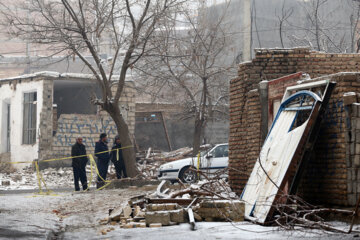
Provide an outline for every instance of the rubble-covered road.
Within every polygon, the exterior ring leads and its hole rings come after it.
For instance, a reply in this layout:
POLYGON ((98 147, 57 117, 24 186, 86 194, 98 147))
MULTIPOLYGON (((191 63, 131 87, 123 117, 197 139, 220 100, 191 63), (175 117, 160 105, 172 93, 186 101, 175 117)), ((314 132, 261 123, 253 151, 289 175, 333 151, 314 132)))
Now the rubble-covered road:
POLYGON ((11 194, 4 192, 0 192, 0 239, 146 239, 204 239, 208 240, 213 239, 291 239, 295 238, 312 239, 354 239, 355 233, 349 235, 329 234, 317 231, 316 232, 302 231, 282 231, 275 227, 265 227, 247 222, 235 223, 237 224, 214 222, 203 222, 197 223, 197 231, 190 231, 188 223, 169 227, 153 228, 122 229, 117 225, 100 225, 100 220, 108 216, 108 210, 127 202, 130 197, 136 196, 141 194, 148 193, 149 188, 128 188, 126 189, 94 191, 83 193, 63 192, 53 196, 39 196, 32 194, 11 192, 11 194), (109 230, 105 235, 101 234, 105 230, 109 230))

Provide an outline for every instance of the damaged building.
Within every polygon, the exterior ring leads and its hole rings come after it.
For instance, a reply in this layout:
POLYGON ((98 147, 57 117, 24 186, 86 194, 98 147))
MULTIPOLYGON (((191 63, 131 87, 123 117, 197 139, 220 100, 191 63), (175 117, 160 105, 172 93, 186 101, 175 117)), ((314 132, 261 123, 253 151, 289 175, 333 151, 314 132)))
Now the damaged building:
POLYGON ((351 206, 355 205, 360 190, 358 187, 360 179, 359 153, 360 149, 359 109, 360 77, 360 56, 356 54, 330 54, 312 51, 306 48, 299 48, 295 49, 256 49, 256 58, 239 66, 238 78, 232 80, 230 90, 230 100, 229 175, 229 180, 232 187, 237 193, 241 194, 245 188, 255 164, 259 157, 260 151, 279 109, 282 99, 286 99, 284 93, 301 85, 307 90, 314 91, 316 95, 320 95, 311 84, 332 82, 336 84, 331 96, 319 130, 319 133, 308 163, 304 170, 298 186, 297 193, 306 200, 314 204, 321 204, 351 206))
MULTIPOLYGON (((0 79, 0 118, 1 122, 0 155, 2 161, 32 161, 36 159, 48 159, 70 156, 71 147, 75 142, 76 137, 82 136, 88 152, 92 153, 100 133, 105 132, 112 138, 117 134, 116 126, 108 114, 100 110, 89 101, 96 96, 100 98, 101 94, 94 78, 88 74, 60 74, 56 72, 40 72, 32 74, 24 75, 17 77, 0 79)), ((135 90, 133 81, 127 81, 120 102, 122 113, 129 126, 130 133, 134 135, 135 121, 135 90)), ((24 166, 16 164, 17 168, 24 166)))

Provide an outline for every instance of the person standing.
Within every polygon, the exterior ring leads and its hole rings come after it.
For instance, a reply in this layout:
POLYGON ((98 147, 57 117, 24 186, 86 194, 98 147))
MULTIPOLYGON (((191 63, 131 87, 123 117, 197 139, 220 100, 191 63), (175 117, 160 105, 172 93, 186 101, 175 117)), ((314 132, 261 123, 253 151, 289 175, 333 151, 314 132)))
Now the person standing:
POLYGON ((123 174, 124 179, 125 178, 127 178, 126 168, 125 166, 124 159, 122 153, 122 147, 120 139, 118 135, 117 135, 114 140, 114 143, 112 149, 111 156, 111 160, 113 163, 115 167, 117 179, 121 179, 123 174))
POLYGON ((97 156, 97 166, 99 173, 100 176, 98 176, 97 181, 97 188, 104 186, 107 174, 109 161, 110 159, 110 155, 108 151, 107 139, 107 135, 106 133, 102 133, 98 142, 96 142, 95 147, 95 156, 97 156))
POLYGON ((84 146, 82 137, 77 137, 76 142, 72 147, 71 153, 72 159, 72 164, 74 176, 74 179, 75 191, 80 191, 79 180, 81 181, 82 187, 84 191, 88 189, 86 171, 86 165, 88 161, 88 157, 87 157, 85 145, 84 146))

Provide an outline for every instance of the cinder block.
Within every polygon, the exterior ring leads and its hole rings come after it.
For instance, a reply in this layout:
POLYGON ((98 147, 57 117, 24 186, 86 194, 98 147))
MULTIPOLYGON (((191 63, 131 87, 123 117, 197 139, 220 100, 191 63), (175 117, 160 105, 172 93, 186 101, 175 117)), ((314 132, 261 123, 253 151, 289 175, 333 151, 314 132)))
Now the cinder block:
POLYGON ((187 217, 185 210, 183 209, 180 209, 176 210, 169 211, 170 213, 170 218, 171 222, 182 223, 183 223, 187 222, 186 215, 187 217))
POLYGON ((170 213, 168 212, 162 211, 158 211, 156 212, 146 212, 145 215, 146 224, 149 225, 155 223, 160 223, 164 226, 166 226, 170 225, 170 213))

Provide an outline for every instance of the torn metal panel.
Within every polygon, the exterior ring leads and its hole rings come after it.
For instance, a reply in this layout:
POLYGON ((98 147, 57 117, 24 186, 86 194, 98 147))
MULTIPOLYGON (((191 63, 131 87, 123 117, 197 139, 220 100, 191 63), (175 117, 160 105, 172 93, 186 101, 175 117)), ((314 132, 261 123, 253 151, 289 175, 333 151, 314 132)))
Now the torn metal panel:
POLYGON ((302 158, 304 149, 314 125, 318 121, 319 112, 322 108, 322 96, 328 96, 332 91, 317 94, 306 90, 302 90, 283 100, 263 146, 258 159, 242 194, 240 198, 246 202, 245 209, 245 217, 260 223, 264 223, 273 210, 273 204, 286 189, 285 185, 287 184, 290 176, 290 171, 302 158))

